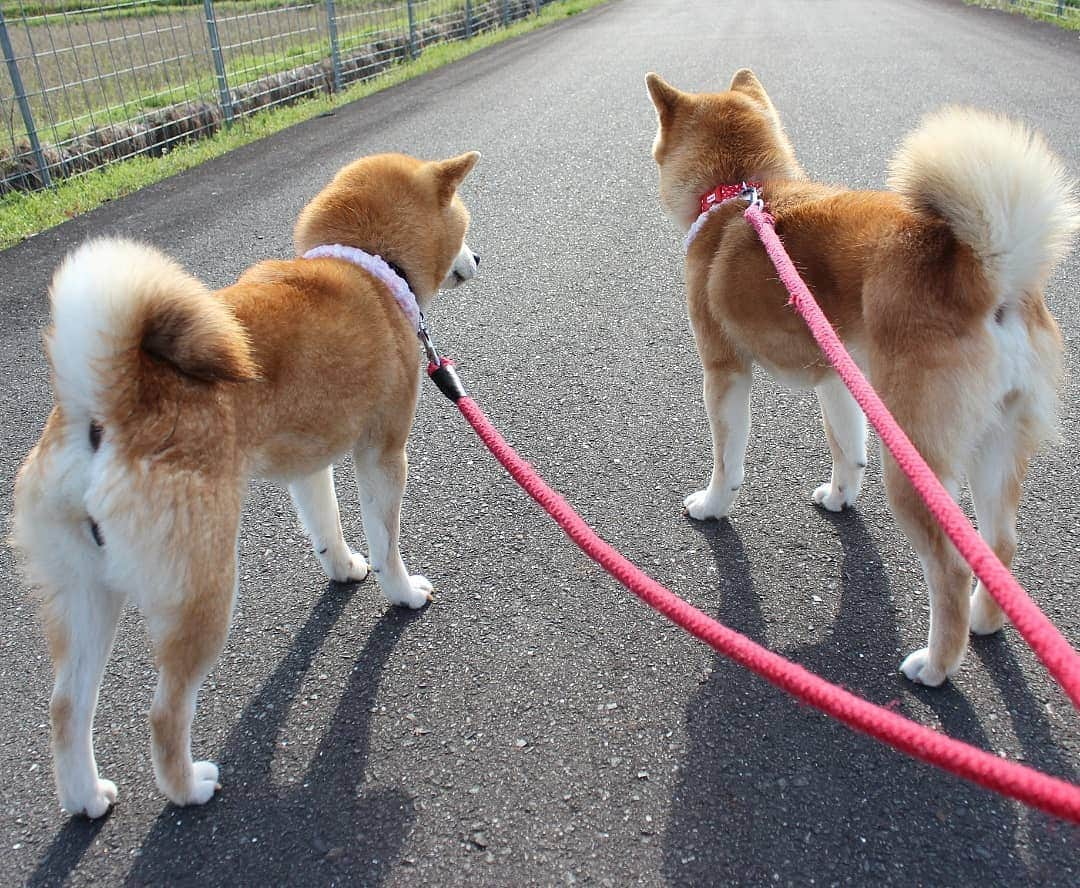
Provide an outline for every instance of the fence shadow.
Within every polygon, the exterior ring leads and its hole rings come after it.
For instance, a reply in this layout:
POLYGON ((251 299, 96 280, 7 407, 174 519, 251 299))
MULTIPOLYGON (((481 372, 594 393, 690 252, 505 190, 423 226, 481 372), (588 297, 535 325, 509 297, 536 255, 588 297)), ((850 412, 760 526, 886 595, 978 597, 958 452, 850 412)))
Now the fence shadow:
MULTIPOLYGON (((674 885, 727 884, 872 884, 900 879, 910 884, 1027 884, 1033 876, 1007 840, 988 849, 979 845, 979 823, 996 822, 1005 836, 1014 836, 1019 826, 1015 805, 906 757, 805 708, 724 658, 716 657, 711 675, 687 706, 688 749, 682 778, 675 791, 665 843, 664 874, 674 885), (908 825, 897 833, 896 821, 908 825)), ((902 654, 886 575, 879 554, 857 511, 823 517, 834 525, 843 548, 841 598, 831 633, 821 641, 784 652, 792 659, 872 700, 892 700, 914 693, 931 703, 950 733, 986 749, 987 739, 970 704, 952 688, 914 690, 893 670, 902 654)), ((702 526, 722 577, 719 620, 766 644, 765 625, 738 533, 726 523, 702 526)))
MULTIPOLYGON (((155 821, 126 880, 129 885, 158 884, 291 884, 302 876, 367 885, 380 885, 401 848, 415 817, 412 798, 397 789, 370 789, 361 785, 369 746, 368 722, 385 664, 399 639, 419 616, 417 612, 391 608, 374 625, 356 661, 328 729, 320 741, 304 779, 291 787, 275 787, 270 778, 275 742, 295 696, 320 647, 358 587, 330 583, 280 664, 240 717, 219 757, 226 790, 204 807, 179 809, 169 805, 155 821)), ((54 840, 28 883, 33 886, 62 884, 72 872, 104 823, 71 820, 54 840)))

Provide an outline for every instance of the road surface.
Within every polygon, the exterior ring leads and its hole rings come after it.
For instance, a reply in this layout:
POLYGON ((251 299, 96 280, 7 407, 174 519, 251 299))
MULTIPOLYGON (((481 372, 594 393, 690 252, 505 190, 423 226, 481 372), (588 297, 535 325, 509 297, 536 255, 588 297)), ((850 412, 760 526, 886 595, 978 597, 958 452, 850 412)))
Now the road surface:
MULTIPOLYGON (((241 593, 230 641, 202 694, 194 731, 195 754, 219 761, 225 789, 202 810, 169 807, 152 782, 146 721, 154 671, 137 614, 126 614, 98 710, 96 740, 101 772, 120 784, 120 803, 104 822, 69 821, 59 813, 51 781, 46 722, 50 675, 40 630, 8 549, 0 550, 6 629, 0 642, 1 881, 7 884, 254 885, 1076 885, 1080 880, 1080 832, 894 753, 802 707, 671 627, 590 565, 503 474, 448 403, 429 387, 410 446, 412 470, 404 517, 405 562, 437 582, 438 601, 419 616, 388 608, 372 583, 346 588, 323 580, 282 489, 253 484, 240 539, 241 593)), ((616 547, 705 611, 844 686, 975 744, 1075 780, 1080 759, 1080 720, 1013 631, 977 642, 956 680, 942 690, 915 689, 896 673, 901 658, 925 639, 928 604, 916 561, 885 508, 877 457, 858 510, 835 518, 812 507, 809 494, 828 474, 827 450, 812 398, 757 380, 747 482, 731 523, 697 525, 680 516, 681 497, 706 480, 710 454, 698 369, 683 303, 679 237, 660 213, 650 149, 655 123, 642 78, 653 69, 685 89, 723 88, 736 67, 753 66, 769 89, 808 171, 825 180, 882 188, 887 157, 924 112, 953 101, 1017 113, 1044 131, 1075 172, 1080 170, 1080 46, 1074 33, 946 0, 764 0, 755 4, 680 0, 622 0, 460 62, 234 152, 0 253, 0 509, 9 514, 14 470, 40 430, 50 402, 40 343, 47 280, 59 257, 90 234, 119 233, 153 241, 213 286, 230 283, 249 262, 288 254, 295 213, 344 163, 361 154, 394 149, 433 158, 478 148, 485 157, 463 189, 475 217, 470 243, 485 258, 479 278, 435 303, 435 332, 475 398, 521 450, 616 547)), ((1024 502, 1017 576, 1076 646, 1080 643, 1080 466, 1076 376, 1080 251, 1052 279, 1049 298, 1069 347, 1061 441, 1038 458, 1024 502)), ((347 465, 338 473, 347 537, 361 546, 360 514, 347 465)))

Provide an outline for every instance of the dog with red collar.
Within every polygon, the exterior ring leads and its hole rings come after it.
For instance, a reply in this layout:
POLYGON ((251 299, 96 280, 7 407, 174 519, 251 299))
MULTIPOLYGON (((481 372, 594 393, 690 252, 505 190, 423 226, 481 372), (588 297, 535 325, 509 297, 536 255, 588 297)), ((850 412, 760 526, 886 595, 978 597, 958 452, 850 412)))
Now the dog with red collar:
MULTIPOLYGON (((832 459, 831 479, 813 490, 813 502, 832 512, 853 505, 861 491, 866 462, 866 419, 795 312, 760 241, 742 216, 749 200, 763 200, 780 237, 829 320, 910 438, 954 497, 969 482, 981 534, 1007 566, 1014 555, 1021 483, 1037 446, 1052 436, 1062 361, 1061 337, 1042 297, 1047 278, 1080 225, 1080 207, 1071 181, 1042 138, 1019 123, 970 109, 950 108, 931 115, 905 140, 891 163, 890 191, 857 191, 816 183, 805 176, 771 99, 755 74, 745 69, 736 72, 727 91, 707 95, 683 92, 650 73, 646 83, 660 123, 653 147, 662 207, 685 235, 687 302, 704 374, 704 399, 712 436, 713 467, 708 486, 685 497, 685 509, 697 521, 729 516, 744 478, 752 370, 755 363, 791 386, 815 390, 832 459)), ((970 630, 983 635, 1001 629, 1005 615, 980 582, 971 595, 971 573, 890 456, 884 455, 884 474, 890 508, 920 557, 931 596, 929 643, 905 658, 900 669, 912 681, 938 686, 961 666, 970 630)))

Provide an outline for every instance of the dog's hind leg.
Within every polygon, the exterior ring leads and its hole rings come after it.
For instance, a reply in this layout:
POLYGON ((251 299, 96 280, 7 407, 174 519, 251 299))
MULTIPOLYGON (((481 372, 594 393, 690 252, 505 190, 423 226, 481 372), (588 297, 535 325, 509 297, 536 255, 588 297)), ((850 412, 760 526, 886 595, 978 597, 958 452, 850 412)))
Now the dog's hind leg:
POLYGON ((93 748, 92 732, 100 685, 113 644, 124 597, 100 582, 100 569, 95 562, 102 558, 88 528, 75 529, 68 524, 55 523, 49 532, 54 546, 65 551, 53 555, 54 566, 60 566, 61 558, 67 565, 66 576, 54 586, 45 588, 43 612, 50 652, 55 668, 55 683, 50 702, 51 742, 57 788, 61 807, 70 814, 95 818, 105 815, 117 797, 116 784, 99 776, 93 748))
MULTIPOLYGON (((191 728, 199 689, 218 657, 227 638, 236 591, 236 541, 239 522, 240 492, 228 493, 229 480, 196 482, 189 479, 182 496, 170 503, 171 525, 155 545, 143 545, 141 572, 146 586, 157 585, 140 599, 160 672, 150 712, 153 769, 159 787, 171 801, 179 805, 203 804, 212 797, 218 785, 218 768, 213 762, 191 760, 191 728)), ((147 533, 144 544, 153 538, 147 533)))
MULTIPOLYGON (((1038 436, 1031 434, 1031 425, 1022 411, 1015 408, 1007 411, 1003 423, 994 426, 984 438, 976 452, 969 471, 971 493, 980 533, 1006 567, 1010 567, 1017 543, 1016 525, 1023 480, 1032 457, 1039 443, 1038 436)), ((979 635, 995 633, 1004 626, 1006 619, 1003 611, 980 580, 972 597, 970 623, 971 631, 979 635)))
POLYGON ((95 818, 106 813, 117 797, 116 785, 99 777, 93 747, 92 732, 101 681, 113 644, 124 598, 99 582, 94 572, 82 564, 70 576, 64 587, 52 593, 46 606, 49 645, 56 673, 56 679, 50 703, 50 714, 54 768, 61 807, 69 813, 95 818))
MULTIPOLYGON (((891 455, 884 454, 884 475, 891 510, 918 554, 929 591, 930 607, 930 623, 927 647, 914 651, 902 663, 900 669, 911 680, 924 685, 938 686, 959 669, 966 652, 968 629, 971 571, 927 509, 891 455)), ((957 473, 946 469, 923 452, 949 494, 955 499, 960 488, 957 473)))
POLYGON ((55 410, 39 445, 24 463, 16 482, 12 542, 22 555, 28 578, 38 587, 44 628, 55 673, 54 687, 50 702, 51 741, 55 779, 61 807, 70 814, 97 818, 107 813, 117 796, 116 784, 99 777, 91 735, 100 686, 125 598, 103 581, 103 551, 94 537, 95 527, 85 516, 80 498, 85 485, 90 453, 81 440, 72 445, 55 410))
POLYGON ((408 575, 399 550, 400 512, 407 476, 407 459, 403 448, 389 447, 384 449, 359 447, 353 453, 365 532, 367 537, 371 566, 387 599, 394 604, 416 609, 423 607, 431 600, 433 588, 430 582, 421 575, 408 575))
POLYGON ((289 490, 301 521, 312 543, 314 550, 327 577, 338 582, 360 582, 368 575, 368 566, 363 556, 350 550, 343 535, 333 477, 333 466, 324 469, 290 483, 289 490))
POLYGON ((866 418, 859 406, 838 376, 833 374, 815 388, 821 407, 824 426, 832 457, 831 482, 818 486, 813 495, 813 502, 830 511, 837 512, 855 503, 860 492, 867 462, 866 439, 866 418))

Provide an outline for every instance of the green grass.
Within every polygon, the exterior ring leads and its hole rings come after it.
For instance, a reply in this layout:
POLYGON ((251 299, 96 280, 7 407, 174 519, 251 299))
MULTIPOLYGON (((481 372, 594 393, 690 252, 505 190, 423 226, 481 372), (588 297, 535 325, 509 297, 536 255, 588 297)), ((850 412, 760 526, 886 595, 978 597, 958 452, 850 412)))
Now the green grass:
POLYGON ((1023 15, 1033 19, 1049 22, 1067 30, 1080 31, 1080 0, 1065 0, 1062 16, 1056 13, 1056 0, 1006 0, 963 0, 969 5, 1001 9, 1011 13, 1023 15))
POLYGON ((425 49, 418 59, 398 65, 377 78, 354 84, 335 96, 320 96, 291 106, 267 110, 244 119, 232 128, 200 141, 180 145, 161 158, 138 157, 62 182, 53 189, 29 193, 12 192, 0 198, 0 249, 7 248, 31 236, 104 204, 238 148, 338 107, 460 59, 474 52, 609 1, 605 0, 561 0, 544 8, 539 15, 518 21, 507 28, 485 32, 470 40, 435 45, 425 49))

